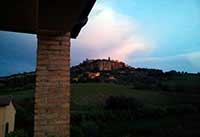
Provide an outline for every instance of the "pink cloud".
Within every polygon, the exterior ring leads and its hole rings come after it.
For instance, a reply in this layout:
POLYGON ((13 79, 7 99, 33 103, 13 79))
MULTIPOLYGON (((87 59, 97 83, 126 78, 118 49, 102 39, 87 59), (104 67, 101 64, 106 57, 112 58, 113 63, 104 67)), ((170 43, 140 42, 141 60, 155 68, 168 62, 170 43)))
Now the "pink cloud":
POLYGON ((105 58, 110 57, 115 59, 122 60, 124 61, 128 59, 129 56, 137 52, 142 52, 144 53, 149 51, 153 48, 149 45, 149 42, 143 38, 141 31, 140 33, 140 28, 139 24, 129 17, 121 14, 115 11, 111 8, 107 7, 104 5, 96 5, 88 23, 81 33, 77 40, 73 40, 73 44, 76 46, 76 50, 86 50, 91 51, 88 53, 88 57, 95 58, 105 58))

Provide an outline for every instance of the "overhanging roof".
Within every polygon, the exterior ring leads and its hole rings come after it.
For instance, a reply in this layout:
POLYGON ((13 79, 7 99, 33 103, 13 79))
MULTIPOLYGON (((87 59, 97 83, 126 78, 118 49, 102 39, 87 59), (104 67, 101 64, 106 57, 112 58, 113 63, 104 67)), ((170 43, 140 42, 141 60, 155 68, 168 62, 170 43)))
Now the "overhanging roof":
POLYGON ((36 34, 40 33, 57 34, 61 34, 67 32, 71 32, 71 37, 76 38, 82 28, 87 22, 89 14, 96 0, 3 0, 0 5, 0 30, 9 31, 29 33, 36 34))
POLYGON ((10 96, 0 96, 0 107, 8 106, 12 100, 12 97, 10 96))

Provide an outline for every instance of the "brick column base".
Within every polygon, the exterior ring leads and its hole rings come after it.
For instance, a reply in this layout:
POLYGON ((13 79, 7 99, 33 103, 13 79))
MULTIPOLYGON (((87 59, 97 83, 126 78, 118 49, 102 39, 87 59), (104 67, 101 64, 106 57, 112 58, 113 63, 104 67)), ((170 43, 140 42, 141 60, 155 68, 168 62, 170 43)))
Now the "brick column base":
POLYGON ((42 35, 38 35, 38 43, 37 60, 36 79, 35 102, 35 107, 34 130, 34 137, 69 137, 70 135, 70 76, 70 33, 60 36, 42 35))

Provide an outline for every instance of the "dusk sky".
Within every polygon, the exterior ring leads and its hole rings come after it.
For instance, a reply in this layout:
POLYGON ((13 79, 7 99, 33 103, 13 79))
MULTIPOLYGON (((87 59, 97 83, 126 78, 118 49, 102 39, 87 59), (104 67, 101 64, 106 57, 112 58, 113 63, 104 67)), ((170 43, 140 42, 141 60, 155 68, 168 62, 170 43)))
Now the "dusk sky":
MULTIPOLYGON (((76 40, 72 40, 71 51, 71 65, 75 65, 78 64, 87 58, 91 59, 100 58, 106 58, 110 57, 113 59, 120 60, 134 67, 140 67, 161 69, 165 71, 174 70, 192 72, 200 72, 200 0, 122 0, 99 0, 96 4, 91 13, 87 25, 85 26, 76 40)), ((36 57, 37 39, 35 35, 0 31, 0 76, 4 76, 17 73, 24 72, 34 71, 36 64, 36 57)))

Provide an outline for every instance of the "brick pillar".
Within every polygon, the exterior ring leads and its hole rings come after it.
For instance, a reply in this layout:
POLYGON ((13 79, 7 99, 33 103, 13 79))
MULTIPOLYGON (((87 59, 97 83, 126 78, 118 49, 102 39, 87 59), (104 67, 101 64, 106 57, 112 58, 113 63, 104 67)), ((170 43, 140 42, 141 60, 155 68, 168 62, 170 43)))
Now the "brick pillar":
POLYGON ((39 34, 38 37, 37 63, 36 78, 35 104, 35 109, 34 132, 34 137, 69 137, 70 125, 70 33, 60 36, 44 35, 39 34))

